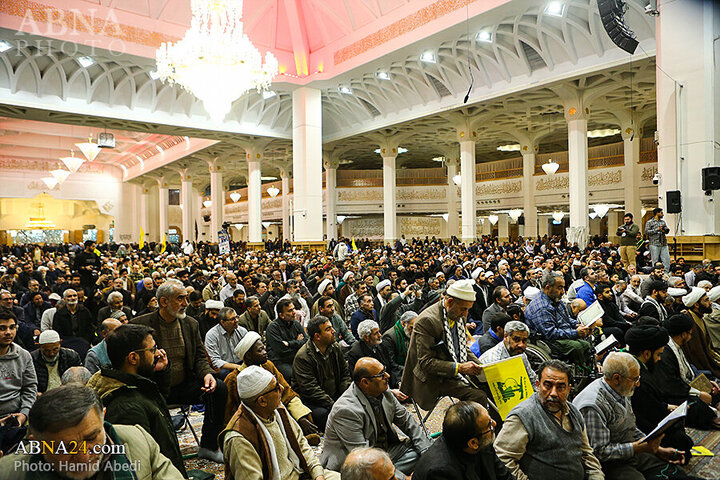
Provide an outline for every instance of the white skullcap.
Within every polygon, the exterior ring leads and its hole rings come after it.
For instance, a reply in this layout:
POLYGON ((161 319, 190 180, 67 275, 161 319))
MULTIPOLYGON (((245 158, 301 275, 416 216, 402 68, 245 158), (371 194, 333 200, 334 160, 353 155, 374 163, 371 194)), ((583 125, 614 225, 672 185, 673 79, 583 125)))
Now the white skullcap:
POLYGON ((39 335, 38 342, 39 345, 57 343, 61 341, 59 334, 53 330, 45 330, 39 335))
POLYGON ((325 279, 319 284, 317 292, 321 295, 322 295, 327 287, 329 284, 330 286, 331 280, 329 279, 325 279))
POLYGON ((525 298, 532 301, 540 293, 540 289, 537 288, 532 286, 529 286, 524 290, 523 294, 525 298))
POLYGON ((720 297, 720 286, 715 286, 717 287, 714 287, 708 292, 708 296, 712 302, 716 302, 720 297))
POLYGON ((441 271, 436 273, 436 278, 439 278, 442 274, 444 277, 444 272, 441 271))
POLYGON ((391 283, 389 279, 386 279, 379 282, 376 287, 377 291, 379 291, 386 287, 391 286, 391 283))
POLYGON ((234 349, 234 353, 236 357, 243 361, 245 355, 249 350, 261 337, 256 331, 250 331, 244 335, 240 342, 238 343, 234 349))
POLYGON ((693 287, 690 292, 686 295, 682 297, 683 302, 686 307, 691 307, 701 299, 705 294, 706 296, 706 292, 703 288, 697 287, 693 287))
POLYGON ((484 276, 486 279, 491 276, 494 276, 494 272, 487 270, 486 272, 485 270, 484 276))
POLYGON ((671 287, 666 291, 668 291, 668 295, 672 297, 680 297, 684 296, 688 293, 687 290, 679 288, 671 287))
POLYGON ((216 300, 210 299, 208 299, 205 304, 205 307, 207 310, 212 309, 216 309, 218 310, 223 308, 224 304, 221 302, 216 300))
POLYGON ((351 271, 347 271, 343 276, 343 281, 347 282, 348 278, 352 275, 354 275, 355 274, 351 271))
POLYGON ((453 283, 448 287, 447 291, 447 295, 454 298, 466 301, 470 301, 474 302, 476 298, 476 294, 474 289, 472 280, 462 279, 464 280, 458 280, 453 283))
POLYGON ((58 294, 54 292, 49 295, 49 300, 59 301, 63 298, 58 294))
POLYGON ((483 269, 479 267, 472 271, 471 276, 472 279, 475 280, 478 278, 483 271, 483 269))
POLYGON ((696 286, 704 289, 708 286, 712 286, 712 284, 710 281, 706 280, 701 280, 703 281, 698 282, 696 286))
POLYGON ((473 264, 472 263, 471 261, 465 261, 462 265, 464 267, 466 267, 473 264))
POLYGON ((273 374, 261 367, 253 365, 246 368, 239 373, 237 377, 237 387, 239 398, 242 400, 249 399, 257 396, 265 390, 275 377, 273 374))

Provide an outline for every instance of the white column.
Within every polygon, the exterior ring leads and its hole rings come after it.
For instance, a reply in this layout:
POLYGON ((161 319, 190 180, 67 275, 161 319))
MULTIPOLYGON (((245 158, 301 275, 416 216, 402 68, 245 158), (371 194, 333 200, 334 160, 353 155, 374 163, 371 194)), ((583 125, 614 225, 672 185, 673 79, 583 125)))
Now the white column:
POLYGON ((397 223, 396 200, 396 161, 397 155, 392 156, 383 156, 383 203, 384 225, 384 243, 393 242, 397 239, 397 231, 396 227, 397 223))
POLYGON ((461 201, 462 223, 462 237, 461 241, 465 243, 470 243, 474 241, 476 237, 476 205, 475 184, 476 177, 475 154, 475 142, 471 140, 460 142, 461 182, 461 201))
MULTIPOLYGON (((198 232, 197 236, 196 241, 208 241, 209 239, 207 235, 203 236, 202 233, 206 230, 205 226, 205 222, 202 213, 204 197, 204 192, 196 190, 195 200, 194 205, 194 212, 196 213, 196 217, 198 226, 198 232)), ((193 226, 193 238, 195 238, 194 225, 193 226)))
POLYGON ((589 219, 589 233, 591 236, 600 235, 600 227, 601 219, 597 217, 593 219, 589 219))
POLYGON ((326 196, 326 210, 327 242, 329 242, 333 239, 337 238, 337 232, 338 228, 336 212, 336 204, 337 198, 336 183, 337 167, 327 163, 325 168, 326 184, 325 192, 326 196))
POLYGON ((456 158, 448 158, 446 162, 448 174, 447 177, 447 186, 448 220, 447 224, 448 232, 448 239, 452 236, 459 237, 459 214, 457 206, 457 194, 458 188, 452 179, 457 175, 458 169, 458 162, 456 158))
POLYGON ((541 237, 545 236, 549 234, 549 223, 552 217, 545 215, 538 215, 538 236, 541 237))
POLYGON ((296 242, 321 242, 323 237, 322 204, 322 110, 320 90, 306 87, 302 87, 293 91, 293 178, 294 192, 293 196, 294 210, 294 236, 296 242))
POLYGON ((158 208, 159 228, 157 241, 162 241, 163 234, 165 234, 167 240, 167 233, 169 228, 168 221, 168 216, 169 196, 168 185, 165 181, 164 177, 161 177, 158 181, 158 208))
POLYGON ((289 191, 289 175, 285 170, 281 170, 282 207, 282 219, 283 237, 283 241, 288 241, 292 239, 292 236, 290 230, 290 217, 289 206, 290 202, 289 191))
POLYGON ((619 237, 616 235, 617 231, 620 221, 622 213, 614 211, 610 211, 607 215, 608 219, 607 223, 608 233, 608 239, 613 242, 617 243, 619 241, 619 237))
POLYGON ((489 220, 486 217, 482 223, 481 221, 481 226, 480 231, 481 229, 481 235, 490 235, 492 232, 492 225, 489 220))
POLYGON ((587 179, 588 169, 587 124, 586 118, 568 120, 568 145, 569 167, 569 202, 570 206, 569 225, 571 229, 588 228, 588 186, 587 179))
MULTIPOLYGON (((661 176, 658 186, 658 204, 667 210, 666 191, 680 190, 682 198, 681 235, 695 235, 716 234, 720 231, 720 195, 717 191, 706 197, 701 187, 701 171, 703 167, 720 165, 720 150, 715 147, 715 142, 720 136, 720 76, 717 70, 717 39, 720 35, 720 5, 710 0, 672 2, 664 0, 658 3, 662 14, 656 17, 657 68, 656 79, 658 145, 658 170, 661 176)), ((675 233, 678 216, 666 213, 665 220, 671 231, 670 235, 675 233)))
POLYGON ((213 163, 210 168, 211 192, 211 200, 212 204, 210 208, 211 213, 210 230, 210 242, 219 242, 218 233, 221 228, 223 221, 224 196, 222 180, 222 174, 216 163, 213 163))
MULTIPOLYGON (((140 190, 139 215, 140 228, 138 230, 142 229, 145 234, 149 233, 149 229, 148 210, 150 204, 149 197, 150 196, 148 186, 142 185, 140 190)), ((144 241, 149 241, 149 237, 146 235, 144 241)))
POLYGON ((261 162, 255 158, 248 158, 248 242, 254 243, 262 242, 262 200, 261 177, 261 162))
POLYGON ((181 183, 180 202, 182 206, 182 236, 184 240, 194 241, 194 226, 193 222, 194 210, 194 201, 193 188, 191 179, 186 176, 181 176, 181 183))
MULTIPOLYGON (((634 218, 641 218, 640 182, 640 169, 637 167, 640 159, 640 139, 641 135, 639 131, 632 131, 629 135, 624 128, 622 131, 624 159, 623 179, 625 211, 633 214, 634 218)), ((609 235, 615 235, 615 231, 610 231, 609 235)))
POLYGON ((508 241, 509 237, 509 216, 503 213, 499 214, 498 227, 498 241, 508 241))
POLYGON ((523 160, 523 209, 524 221, 523 238, 533 238, 537 236, 538 232, 537 225, 538 221, 535 197, 534 183, 535 155, 534 150, 530 149, 531 153, 522 154, 523 160))

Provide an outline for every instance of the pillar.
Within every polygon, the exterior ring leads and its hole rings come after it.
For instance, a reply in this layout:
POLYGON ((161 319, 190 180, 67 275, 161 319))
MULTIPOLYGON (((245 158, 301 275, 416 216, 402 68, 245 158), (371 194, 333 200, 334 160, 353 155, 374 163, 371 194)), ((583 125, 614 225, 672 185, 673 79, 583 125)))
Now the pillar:
POLYGON ((538 233, 537 225, 538 221, 537 211, 535 199, 534 181, 535 161, 535 149, 531 144, 527 149, 528 153, 522 153, 523 163, 523 206, 524 226, 522 236, 525 238, 532 238, 537 237, 538 233))
POLYGON ((393 156, 390 151, 383 153, 383 205, 384 227, 384 243, 394 242, 397 238, 396 219, 396 167, 397 149, 392 149, 396 152, 393 156))
POLYGON ((476 233, 476 199, 475 184, 476 177, 475 154, 475 140, 464 140, 460 142, 461 198, 462 230, 462 242, 469 244, 475 241, 476 233))
POLYGON ((590 236, 593 236, 600 235, 601 231, 600 227, 601 221, 600 217, 596 217, 589 220, 589 232, 590 236))
POLYGON ((210 241, 216 243, 219 241, 218 234, 220 229, 222 228, 224 203, 225 199, 223 188, 221 167, 217 164, 219 160, 215 159, 209 163, 211 187, 210 189, 211 197, 210 199, 212 203, 210 207, 211 216, 210 223, 210 241))
MULTIPOLYGON (((624 161, 623 177, 625 212, 632 213, 635 219, 641 218, 640 179, 640 170, 638 166, 640 158, 640 141, 642 134, 638 126, 636 114, 632 125, 627 125, 623 126, 622 130, 624 161)), ((615 235, 615 230, 609 232, 610 235, 615 235)))
POLYGON ((290 215, 289 206, 290 202, 289 191, 289 173, 285 170, 281 168, 282 210, 282 219, 283 241, 290 241, 292 238, 290 223, 290 215))
POLYGON ((293 169, 294 237, 296 242, 314 242, 321 243, 323 235, 322 208, 318 207, 322 205, 322 115, 321 94, 320 90, 306 87, 302 87, 293 91, 293 169))
POLYGON ((194 226, 193 222, 194 212, 194 201, 193 188, 191 176, 187 174, 181 174, 181 182, 180 201, 182 208, 182 236, 184 240, 194 241, 194 226))
POLYGON ((325 190, 326 198, 325 202, 326 206, 326 226, 327 228, 326 239, 329 243, 333 239, 337 238, 337 232, 338 228, 336 208, 337 198, 336 181, 338 164, 331 161, 325 161, 325 169, 326 185, 325 190))
POLYGON ((661 176, 658 186, 658 202, 660 207, 667 209, 666 199, 667 191, 680 190, 682 198, 682 216, 666 213, 665 220, 673 236, 679 220, 680 230, 677 235, 696 235, 717 234, 720 230, 719 193, 713 192, 707 197, 701 187, 701 171, 704 166, 720 166, 720 149, 715 148, 715 140, 720 137, 720 76, 716 66, 717 58, 716 41, 720 34, 720 3, 709 0, 675 2, 668 0, 661 0, 658 7, 663 13, 656 17, 657 70, 656 74, 657 124, 659 140, 658 153, 658 171, 661 176))
MULTIPOLYGON (((617 229, 621 221, 623 213, 612 210, 607 213, 608 220, 607 221, 608 236, 608 240, 615 243, 619 242, 619 237, 616 235, 617 229)), ((639 209, 637 219, 640 215, 639 209)))
MULTIPOLYGON (((202 213, 204 196, 204 192, 202 191, 195 190, 195 198, 193 210, 196 214, 196 218, 198 227, 198 231, 196 241, 209 241, 208 235, 201 235, 206 232, 205 222, 202 213)), ((193 234, 194 236, 194 229, 193 234)))
POLYGON ((262 242, 262 199, 261 176, 261 160, 262 154, 259 152, 247 150, 248 170, 248 241, 251 243, 258 243, 262 242))
POLYGON ((588 184, 587 180, 588 170, 587 125, 587 117, 581 103, 566 108, 566 117, 568 125, 569 187, 569 241, 578 243, 582 249, 586 244, 584 238, 588 231, 588 184))
POLYGON ((499 216, 498 225, 498 240, 501 242, 505 242, 509 240, 509 216, 503 213, 498 215, 499 216))
POLYGON ((541 238, 545 236, 549 235, 549 223, 552 217, 545 215, 539 215, 538 218, 538 236, 541 238))
MULTIPOLYGON (((150 204, 149 197, 150 195, 148 186, 142 185, 140 191, 139 212, 139 216, 140 228, 137 230, 143 232, 148 235, 149 231, 148 209, 150 204)), ((150 240, 148 236, 146 235, 144 239, 146 242, 150 240)))
POLYGON ((158 210, 159 228, 157 241, 161 241, 164 233, 167 241, 167 235, 169 227, 168 220, 169 198, 169 193, 168 186, 164 176, 157 179, 158 189, 158 210))
POLYGON ((459 159, 457 157, 453 158, 446 157, 447 175, 447 200, 448 220, 447 224, 448 232, 448 238, 455 236, 459 238, 460 234, 459 229, 459 214, 457 206, 457 198, 458 186, 454 183, 453 178, 457 175, 459 159))
POLYGON ((492 225, 489 220, 486 218, 484 219, 479 223, 481 223, 480 227, 481 235, 485 236, 486 235, 491 235, 492 231, 492 225))

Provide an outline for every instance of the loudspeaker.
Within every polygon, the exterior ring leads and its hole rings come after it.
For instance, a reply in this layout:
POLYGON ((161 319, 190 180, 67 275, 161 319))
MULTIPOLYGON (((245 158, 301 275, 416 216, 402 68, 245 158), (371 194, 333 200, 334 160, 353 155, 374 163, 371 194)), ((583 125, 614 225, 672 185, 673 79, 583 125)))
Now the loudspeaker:
POLYGON ((681 194, 679 190, 674 191, 666 191, 666 213, 676 214, 681 212, 681 194))
POLYGON ((613 42, 619 47, 628 53, 633 54, 637 48, 639 42, 634 38, 635 34, 625 25, 623 17, 627 8, 625 4, 622 0, 598 0, 598 7, 602 23, 604 28, 613 42))
POLYGON ((706 191, 711 190, 720 190, 720 167, 706 167, 702 169, 702 190, 706 191))
POLYGON ((517 225, 525 225, 525 219, 524 215, 521 215, 518 219, 517 223, 519 224, 517 225))

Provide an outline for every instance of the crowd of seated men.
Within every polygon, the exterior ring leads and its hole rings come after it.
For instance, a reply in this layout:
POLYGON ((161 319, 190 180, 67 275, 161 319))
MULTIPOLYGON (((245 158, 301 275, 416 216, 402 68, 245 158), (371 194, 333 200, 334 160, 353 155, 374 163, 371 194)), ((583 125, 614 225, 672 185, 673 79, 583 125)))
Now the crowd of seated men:
POLYGON ((216 245, 199 244, 189 249, 99 245, 89 240, 82 245, 2 247, 0 271, 0 431, 0 478, 27 478, 10 460, 39 463, 67 477, 74 468, 133 470, 137 478, 188 478, 171 410, 179 406, 199 405, 203 416, 198 457, 224 465, 226 478, 362 478, 456 478, 544 479, 559 473, 570 479, 694 478, 684 473, 693 443, 684 428, 720 429, 720 304, 720 268, 708 260, 693 266, 681 259, 669 265, 649 263, 642 251, 630 264, 617 246, 596 237, 584 251, 555 237, 502 243, 488 236, 471 245, 425 238, 376 247, 365 242, 353 250, 347 240, 332 243, 327 251, 307 252, 286 247, 270 251, 234 251, 219 256, 216 245), (493 405, 482 365, 521 355, 535 392, 502 421, 493 405), (97 444, 128 444, 123 454, 87 453, 66 458, 60 453, 26 454, 29 439, 73 440, 80 432, 97 444), (410 405, 430 412, 445 396, 460 400, 444 413, 442 435, 430 439, 410 405), (649 442, 641 439, 684 401, 689 405, 685 420, 649 442), (553 358, 534 370, 525 353, 529 342, 542 341, 553 358), (600 361, 602 373, 580 391, 574 391, 574 373, 600 361), (611 334, 625 350, 595 357, 594 346, 611 334), (594 325, 582 325, 577 316, 596 301, 604 314, 594 325))

